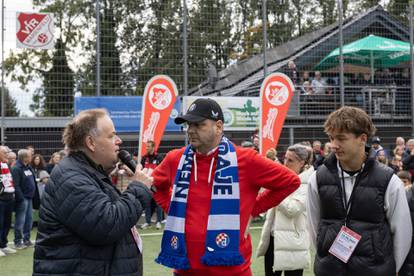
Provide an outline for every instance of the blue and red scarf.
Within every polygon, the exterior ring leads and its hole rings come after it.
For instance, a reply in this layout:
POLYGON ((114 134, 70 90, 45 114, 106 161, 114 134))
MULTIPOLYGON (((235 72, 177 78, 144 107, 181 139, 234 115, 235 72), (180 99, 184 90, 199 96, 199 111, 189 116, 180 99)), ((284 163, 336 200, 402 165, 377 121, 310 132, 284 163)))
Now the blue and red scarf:
MULTIPOLYGON (((236 266, 244 263, 244 260, 239 251, 240 227, 240 200, 237 159, 235 148, 231 142, 225 137, 223 137, 218 147, 218 158, 215 172, 211 198, 211 206, 208 221, 206 240, 206 250, 201 262, 208 266, 236 266)), ((167 221, 162 239, 161 250, 156 262, 171 268, 184 270, 191 268, 187 254, 187 246, 185 238, 185 218, 188 194, 190 183, 191 172, 193 164, 194 152, 189 144, 185 150, 181 158, 177 169, 167 221)))

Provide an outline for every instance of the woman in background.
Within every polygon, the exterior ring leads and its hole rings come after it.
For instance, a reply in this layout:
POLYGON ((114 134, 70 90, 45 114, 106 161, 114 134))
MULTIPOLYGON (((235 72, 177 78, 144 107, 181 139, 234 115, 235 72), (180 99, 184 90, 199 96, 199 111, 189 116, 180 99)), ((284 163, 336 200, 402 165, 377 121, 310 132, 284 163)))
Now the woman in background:
POLYGON ((267 150, 266 154, 266 158, 267 158, 278 163, 280 163, 280 162, 277 156, 277 152, 276 149, 272 148, 271 148, 267 150))
POLYGON ((60 161, 61 157, 59 153, 60 152, 54 152, 51 157, 49 161, 49 163, 46 168, 46 170, 50 175, 55 165, 57 165, 60 161))
POLYGON ((332 148, 332 144, 330 142, 326 142, 324 145, 324 146, 323 150, 324 154, 325 159, 332 151, 331 146, 332 148))
POLYGON ((257 256, 264 256, 265 272, 265 276, 280 276, 284 270, 286 276, 302 276, 304 268, 308 267, 310 263, 310 240, 308 231, 306 225, 306 212, 305 203, 308 179, 314 171, 312 164, 312 149, 304 145, 298 144, 289 147, 285 156, 284 165, 298 174, 301 180, 301 186, 289 196, 282 201, 278 206, 268 210, 257 250, 257 256))
POLYGON ((31 166, 33 169, 33 170, 35 173, 36 178, 39 178, 39 172, 46 169, 45 161, 42 155, 40 154, 34 154, 31 162, 31 166))

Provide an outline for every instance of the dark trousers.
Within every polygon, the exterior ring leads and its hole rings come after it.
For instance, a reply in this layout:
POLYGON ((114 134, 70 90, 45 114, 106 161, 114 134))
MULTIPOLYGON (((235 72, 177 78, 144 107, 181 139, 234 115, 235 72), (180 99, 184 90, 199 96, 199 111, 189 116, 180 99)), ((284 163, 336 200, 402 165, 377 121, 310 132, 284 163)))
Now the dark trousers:
POLYGON ((15 239, 14 241, 15 245, 30 241, 30 236, 32 228, 32 199, 28 199, 24 198, 22 202, 15 202, 15 225, 14 229, 15 235, 15 239))
POLYGON ((161 222, 163 220, 163 216, 164 214, 162 208, 159 206, 157 204, 153 198, 149 206, 145 206, 145 219, 146 223, 151 224, 152 213, 153 214, 155 210, 156 212, 157 222, 161 222))
MULTIPOLYGON (((282 275, 282 271, 273 271, 274 251, 274 240, 272 236, 270 238, 269 246, 266 252, 265 257, 264 263, 265 269, 265 276, 280 276, 282 275)), ((302 276, 303 274, 303 269, 299 269, 301 270, 296 270, 284 271, 284 275, 287 276, 302 276)))
POLYGON ((8 242, 7 237, 11 226, 13 207, 14 209, 14 200, 4 201, 0 200, 0 248, 3 248, 7 247, 8 242))

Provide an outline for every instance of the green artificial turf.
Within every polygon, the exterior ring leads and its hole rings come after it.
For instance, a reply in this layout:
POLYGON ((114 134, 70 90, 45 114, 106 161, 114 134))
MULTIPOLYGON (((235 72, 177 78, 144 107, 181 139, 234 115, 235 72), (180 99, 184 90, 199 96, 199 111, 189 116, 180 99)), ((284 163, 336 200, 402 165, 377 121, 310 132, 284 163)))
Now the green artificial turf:
MULTIPOLYGON (((155 257, 158 255, 160 249, 161 237, 161 230, 148 229, 146 230, 139 230, 142 237, 144 249, 143 248, 144 258, 144 276, 167 276, 172 275, 171 269, 162 266, 154 262, 155 257)), ((26 249, 20 250, 15 254, 0 258, 0 276, 29 276, 32 274, 33 256, 33 248, 28 248, 26 249)), ((252 269, 253 275, 264 275, 264 259, 260 258, 256 259, 254 256, 255 250, 260 237, 261 230, 259 224, 254 223, 250 232, 252 237, 253 247, 252 269)), ((9 235, 9 242, 12 241, 14 236, 12 228, 9 235)), ((32 233, 32 240, 35 240, 36 236, 36 227, 32 233)), ((307 269, 304 274, 306 276, 314 275, 307 269)))

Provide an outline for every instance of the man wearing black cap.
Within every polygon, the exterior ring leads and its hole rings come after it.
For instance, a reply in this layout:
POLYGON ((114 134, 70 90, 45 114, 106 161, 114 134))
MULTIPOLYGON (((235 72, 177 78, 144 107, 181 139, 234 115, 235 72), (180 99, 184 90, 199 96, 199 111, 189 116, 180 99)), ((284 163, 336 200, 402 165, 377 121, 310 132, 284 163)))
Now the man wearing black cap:
POLYGON ((379 137, 378 136, 374 136, 373 138, 372 136, 371 142, 371 146, 374 151, 377 156, 378 152, 384 150, 380 143, 381 143, 381 141, 379 137))
POLYGON ((161 247, 161 252, 156 260, 159 263, 175 269, 174 275, 203 275, 250 276, 251 240, 247 231, 250 218, 258 215, 275 206, 296 189, 300 183, 298 177, 285 167, 264 158, 252 149, 235 147, 223 134, 224 117, 221 107, 213 99, 199 98, 190 105, 186 114, 175 119, 176 124, 186 123, 190 146, 169 152, 163 161, 153 172, 153 185, 154 197, 157 202, 168 214, 161 247), (264 192, 258 193, 263 186, 264 192))

